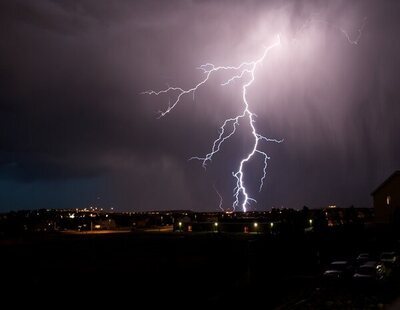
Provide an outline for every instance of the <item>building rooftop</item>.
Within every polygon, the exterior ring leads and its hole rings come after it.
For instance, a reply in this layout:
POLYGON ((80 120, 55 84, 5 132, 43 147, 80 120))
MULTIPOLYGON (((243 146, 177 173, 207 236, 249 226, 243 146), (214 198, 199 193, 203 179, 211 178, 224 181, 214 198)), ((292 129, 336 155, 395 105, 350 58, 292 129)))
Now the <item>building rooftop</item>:
POLYGON ((400 175, 400 170, 395 171, 392 175, 391 175, 381 184, 370 194, 373 195, 374 195, 382 188, 387 184, 392 181, 395 177, 399 177, 400 175))

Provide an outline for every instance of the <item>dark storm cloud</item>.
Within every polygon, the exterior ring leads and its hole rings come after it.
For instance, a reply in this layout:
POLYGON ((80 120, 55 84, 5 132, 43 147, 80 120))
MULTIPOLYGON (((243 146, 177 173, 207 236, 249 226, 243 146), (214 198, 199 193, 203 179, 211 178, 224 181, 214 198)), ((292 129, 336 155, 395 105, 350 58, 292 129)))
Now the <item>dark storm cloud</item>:
MULTIPOLYGON (((169 116, 157 121, 156 112, 168 102, 168 98, 140 96, 142 90, 164 88, 166 84, 190 86, 202 77, 194 68, 202 63, 235 64, 259 55, 260 47, 270 43, 276 33, 281 33, 285 44, 280 54, 272 55, 269 63, 264 65, 251 95, 260 132, 286 140, 283 144, 266 146, 271 158, 265 191, 257 196, 261 208, 276 206, 300 207, 304 204, 317 207, 328 203, 370 205, 369 192, 385 177, 400 166, 399 88, 400 48, 398 38, 400 5, 394 1, 233 1, 2 1, 0 7, 0 178, 18 184, 30 183, 57 182, 102 179, 97 191, 106 199, 122 208, 177 208, 214 209, 218 200, 211 187, 215 182, 229 202, 233 181, 231 175, 240 153, 245 151, 247 138, 244 131, 228 145, 205 173, 198 163, 186 161, 190 156, 206 154, 223 118, 236 114, 240 106, 238 87, 224 88, 209 86, 196 93, 195 103, 189 97, 169 116), (359 45, 351 45, 336 27, 344 27, 354 37, 365 16, 367 20, 359 45), (306 23, 310 18, 323 19, 328 23, 306 23)), ((249 167, 251 174, 257 175, 259 166, 249 167)), ((257 184, 249 178, 248 185, 256 191, 257 184)), ((2 203, 13 202, 8 196, 2 203)))

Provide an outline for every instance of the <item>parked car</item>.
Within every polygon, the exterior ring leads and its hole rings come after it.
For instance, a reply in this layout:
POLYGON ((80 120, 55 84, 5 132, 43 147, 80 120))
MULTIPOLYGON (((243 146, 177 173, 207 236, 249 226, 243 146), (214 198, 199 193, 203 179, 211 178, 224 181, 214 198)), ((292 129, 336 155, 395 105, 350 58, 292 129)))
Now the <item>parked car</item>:
POLYGON ((351 275, 353 268, 351 264, 347 261, 334 261, 330 263, 330 264, 327 268, 323 273, 323 278, 326 280, 343 280, 351 277, 351 275))
POLYGON ((361 253, 357 256, 356 260, 356 264, 359 266, 360 266, 366 263, 367 262, 372 260, 372 258, 370 254, 368 253, 361 253))
POLYGON ((393 252, 385 252, 381 253, 380 258, 381 262, 386 263, 384 264, 395 265, 398 263, 398 257, 396 253, 392 251, 393 252))
POLYGON ((364 264, 357 268, 357 269, 352 278, 356 281, 364 283, 376 283, 385 279, 386 277, 386 269, 383 263, 376 261, 369 261, 364 264))

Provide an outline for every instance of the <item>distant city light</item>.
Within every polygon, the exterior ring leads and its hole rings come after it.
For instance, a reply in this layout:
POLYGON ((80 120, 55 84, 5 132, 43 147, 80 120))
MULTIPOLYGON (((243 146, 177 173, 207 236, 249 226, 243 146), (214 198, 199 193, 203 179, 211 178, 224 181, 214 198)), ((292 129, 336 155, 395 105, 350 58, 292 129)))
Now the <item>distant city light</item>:
POLYGON ((313 220, 311 219, 309 219, 309 224, 312 225, 313 224, 313 220))
POLYGON ((218 222, 215 222, 214 225, 216 228, 218 226, 218 222))
POLYGON ((271 229, 272 227, 273 229, 274 224, 272 221, 270 224, 271 229))
POLYGON ((256 222, 253 224, 256 229, 258 227, 258 223, 256 222))

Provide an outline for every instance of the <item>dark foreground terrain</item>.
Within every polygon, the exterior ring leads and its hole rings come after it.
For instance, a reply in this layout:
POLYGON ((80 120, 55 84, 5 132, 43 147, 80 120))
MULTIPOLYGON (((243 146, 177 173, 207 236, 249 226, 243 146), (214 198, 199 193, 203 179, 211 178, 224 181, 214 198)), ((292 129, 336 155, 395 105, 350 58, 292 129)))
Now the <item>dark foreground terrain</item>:
POLYGON ((395 270, 384 284, 360 287, 349 281, 325 284, 320 277, 327 263, 336 258, 352 258, 361 251, 378 252, 388 247, 393 247, 397 244, 392 241, 386 243, 365 235, 351 235, 337 234, 320 238, 305 235, 287 238, 253 234, 193 233, 145 233, 131 232, 107 234, 65 234, 61 233, 43 234, 33 234, 0 240, 0 248, 3 272, 2 273, 3 297, 9 294, 38 296, 36 301, 44 302, 49 296, 69 300, 81 300, 99 304, 106 299, 137 305, 143 303, 147 307, 163 305, 181 308, 208 306, 254 306, 263 305, 263 309, 318 309, 322 308, 341 309, 372 309, 386 307, 394 302, 400 293, 399 282, 395 270))

